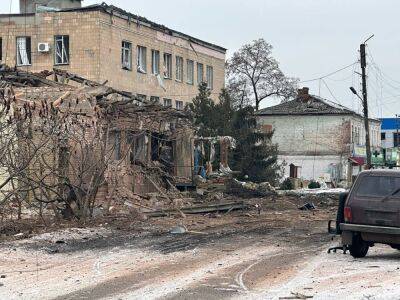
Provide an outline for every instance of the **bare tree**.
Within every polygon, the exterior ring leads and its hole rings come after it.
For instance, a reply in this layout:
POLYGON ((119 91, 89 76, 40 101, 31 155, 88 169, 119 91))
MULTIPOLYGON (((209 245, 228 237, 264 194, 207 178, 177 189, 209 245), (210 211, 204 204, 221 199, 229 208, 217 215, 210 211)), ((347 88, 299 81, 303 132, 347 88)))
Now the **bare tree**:
MULTIPOLYGON (((276 59, 272 57, 272 46, 263 39, 258 39, 249 44, 243 45, 238 51, 234 53, 231 59, 227 63, 227 67, 229 84, 237 94, 239 99, 244 95, 254 102, 256 110, 259 109, 261 101, 270 97, 278 97, 283 99, 287 99, 295 95, 297 83, 297 79, 286 77, 281 70, 276 59)), ((246 99, 242 97, 244 101, 246 99)))

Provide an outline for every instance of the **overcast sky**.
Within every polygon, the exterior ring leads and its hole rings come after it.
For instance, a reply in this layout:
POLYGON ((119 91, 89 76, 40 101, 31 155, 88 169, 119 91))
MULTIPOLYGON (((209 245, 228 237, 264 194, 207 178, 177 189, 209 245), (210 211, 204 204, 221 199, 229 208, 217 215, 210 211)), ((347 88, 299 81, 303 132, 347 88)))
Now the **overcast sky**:
MULTIPOLYGON (((376 34, 368 43, 368 50, 376 65, 369 68, 369 91, 370 109, 374 117, 391 116, 400 112, 400 64, 399 55, 400 43, 399 0, 232 0, 204 0, 200 1, 174 0, 133 1, 129 0, 109 0, 105 2, 143 16, 177 30, 217 44, 229 49, 228 56, 243 44, 262 37, 274 46, 274 56, 280 61, 281 67, 287 76, 297 77, 302 81, 318 78, 357 61, 359 44, 371 35, 376 34)), ((311 92, 354 109, 359 109, 359 101, 349 92, 349 86, 353 85, 359 89, 359 76, 353 72, 359 70, 359 66, 354 66, 322 80, 301 83, 302 86, 309 86, 311 92)), ((2 13, 9 13, 10 0, 1 0, 0 9, 2 13)), ((18 12, 18 0, 13 0, 13 11, 18 12)), ((102 1, 85 0, 83 5, 89 5, 102 1)), ((269 105, 266 101, 263 106, 269 105)))

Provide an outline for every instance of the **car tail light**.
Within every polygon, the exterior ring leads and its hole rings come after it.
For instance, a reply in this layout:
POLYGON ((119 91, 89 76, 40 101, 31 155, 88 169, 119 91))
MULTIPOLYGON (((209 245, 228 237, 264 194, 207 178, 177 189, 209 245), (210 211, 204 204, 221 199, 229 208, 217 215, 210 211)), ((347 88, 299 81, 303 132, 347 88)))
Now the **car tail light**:
POLYGON ((352 220, 352 212, 351 207, 348 207, 348 206, 344 208, 344 217, 346 222, 351 222, 352 220))

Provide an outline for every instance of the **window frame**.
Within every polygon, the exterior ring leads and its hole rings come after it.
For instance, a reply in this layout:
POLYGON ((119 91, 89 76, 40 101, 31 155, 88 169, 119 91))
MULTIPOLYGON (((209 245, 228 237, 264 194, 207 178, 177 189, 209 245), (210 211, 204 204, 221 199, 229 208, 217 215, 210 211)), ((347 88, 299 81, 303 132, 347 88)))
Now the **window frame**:
POLYGON ((172 69, 172 54, 168 53, 164 52, 166 53, 163 53, 163 68, 164 66, 163 75, 164 79, 166 79, 170 80, 173 78, 172 69))
POLYGON ((207 87, 211 90, 213 90, 214 86, 214 71, 212 66, 207 65, 206 68, 206 79, 207 87), (212 78, 209 78, 210 77, 212 78))
POLYGON ((151 50, 152 54, 152 74, 157 76, 158 75, 160 74, 160 51, 158 50, 153 49, 151 50), (156 68, 158 70, 155 70, 155 66, 156 68))
POLYGON ((151 103, 155 103, 160 104, 160 97, 156 96, 150 96, 150 101, 151 103))
POLYGON ((163 106, 166 107, 172 107, 172 99, 167 98, 163 98, 163 106), (169 104, 166 103, 168 102, 169 104))
POLYGON ((197 83, 198 85, 204 82, 204 64, 197 62, 197 83), (200 76, 200 72, 201 74, 201 79, 200 76), (200 71, 201 69, 201 73, 200 71))
POLYGON ((122 40, 121 51, 121 68, 124 70, 128 71, 132 71, 132 46, 133 46, 132 42, 126 40, 122 40), (126 52, 127 50, 129 62, 129 67, 124 65, 125 64, 126 52), (126 45, 128 45, 131 47, 126 47, 126 45))
POLYGON ((32 41, 31 36, 17 36, 16 39, 16 66, 20 67, 25 66, 31 66, 32 64, 32 41), (19 63, 19 51, 18 40, 22 38, 25 38, 25 43, 27 59, 28 59, 29 63, 25 64, 23 62, 19 63), (29 48, 28 45, 29 44, 29 48), (29 40, 29 43, 28 42, 29 40))
POLYGON ((183 82, 184 74, 183 59, 184 58, 180 56, 176 56, 176 75, 175 77, 176 81, 181 82, 183 82), (178 76, 179 75, 181 76, 178 76))
POLYGON ((175 100, 175 108, 178 110, 183 110, 184 108, 184 101, 179 100, 175 100))
POLYGON ((147 48, 143 46, 139 45, 137 45, 137 70, 139 73, 146 74, 147 72, 147 48))
POLYGON ((55 35, 54 38, 54 65, 69 65, 70 63, 70 40, 69 35, 55 35), (57 52, 58 43, 61 39, 62 46, 61 50, 61 60, 63 61, 59 62, 57 61, 57 57, 60 57, 60 56, 57 52), (64 61, 65 57, 64 57, 64 53, 66 57, 66 61, 64 61), (65 42, 65 39, 67 39, 67 42, 65 42))
POLYGON ((192 85, 194 85, 194 60, 188 59, 187 60, 187 64, 186 64, 187 69, 186 76, 187 81, 186 79, 187 84, 192 85), (189 71, 189 66, 191 66, 190 70, 189 71))

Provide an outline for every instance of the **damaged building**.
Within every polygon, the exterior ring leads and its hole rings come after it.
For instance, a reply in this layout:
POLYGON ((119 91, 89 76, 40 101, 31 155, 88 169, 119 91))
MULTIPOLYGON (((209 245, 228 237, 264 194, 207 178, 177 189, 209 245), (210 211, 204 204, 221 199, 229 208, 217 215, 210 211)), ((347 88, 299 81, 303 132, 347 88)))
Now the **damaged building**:
POLYGON ((37 72, 59 68, 97 82, 106 82, 114 88, 131 92, 141 98, 179 109, 183 109, 186 103, 197 95, 199 83, 206 82, 209 88, 214 91, 211 96, 217 102, 219 91, 224 87, 225 73, 225 59, 226 49, 169 28, 105 3, 87 6, 82 6, 82 0, 20 0, 20 14, 0 14, 0 62, 9 66, 15 66, 24 71, 37 72))
MULTIPOLYGON (((317 96, 309 94, 309 88, 303 88, 298 91, 298 96, 293 100, 260 110, 258 114, 259 123, 265 131, 273 131, 273 142, 278 144, 279 156, 279 161, 284 164, 285 176, 293 178, 301 178, 307 180, 319 180, 324 181, 335 186, 341 182, 345 184, 352 182, 354 176, 358 174, 365 164, 366 156, 363 116, 343 106, 317 96)), ((371 145, 373 153, 380 150, 380 120, 370 119, 370 129, 371 145)))
MULTIPOLYGON (((76 194, 81 192, 93 196, 93 202, 98 199, 103 201, 115 197, 131 197, 135 195, 141 196, 153 192, 165 195, 170 191, 176 191, 175 185, 186 183, 191 184, 193 179, 194 128, 187 112, 149 102, 144 102, 134 95, 88 80, 79 87, 64 84, 46 79, 49 74, 35 74, 11 70, 1 72, 1 83, 3 123, 8 125, 10 130, 15 132, 15 157, 1 159, 0 164, 9 170, 7 174, 17 174, 14 178, 17 186, 24 188, 23 196, 31 199, 50 202, 71 190, 76 194)), ((54 73, 62 74, 79 84, 81 78, 55 69, 54 73)))
POLYGON ((128 201, 138 201, 135 205, 150 211, 142 202, 152 199, 158 203, 148 204, 163 209, 176 205, 175 201, 183 202, 178 189, 194 188, 197 182, 205 183, 205 176, 213 182, 225 186, 222 177, 230 179, 231 171, 228 165, 228 152, 236 143, 231 137, 202 138, 196 136, 191 113, 144 100, 131 93, 113 88, 58 69, 36 73, 25 72, 3 66, 0 76, 0 96, 1 135, 9 131, 11 143, 4 141, 0 144, 0 150, 8 155, 0 158, 2 181, 12 182, 10 186, 4 186, 0 191, 7 198, 25 199, 23 201, 51 204, 56 212, 60 208, 54 202, 67 203, 68 211, 63 210, 63 214, 80 216, 80 211, 93 210, 95 203, 109 207, 113 203, 128 201), (73 86, 46 78, 63 77, 73 86), (218 163, 219 171, 213 171, 212 164, 218 163))

